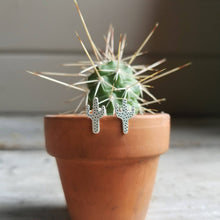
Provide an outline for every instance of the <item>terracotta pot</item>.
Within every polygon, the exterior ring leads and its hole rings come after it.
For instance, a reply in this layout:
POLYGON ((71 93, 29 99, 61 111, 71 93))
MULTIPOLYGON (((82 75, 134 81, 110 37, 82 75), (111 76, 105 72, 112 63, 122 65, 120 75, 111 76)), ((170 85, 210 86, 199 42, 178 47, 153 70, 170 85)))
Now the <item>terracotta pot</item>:
POLYGON ((170 118, 168 114, 147 114, 143 115, 137 115, 129 120, 129 132, 125 136, 122 132, 121 120, 113 116, 106 116, 100 119, 100 134, 92 134, 92 124, 90 119, 84 115, 54 115, 45 117, 45 127, 46 145, 48 153, 57 158, 56 159, 69 211, 73 220, 144 220, 146 216, 147 211, 155 179, 159 156, 168 150, 169 143, 170 123, 170 118))

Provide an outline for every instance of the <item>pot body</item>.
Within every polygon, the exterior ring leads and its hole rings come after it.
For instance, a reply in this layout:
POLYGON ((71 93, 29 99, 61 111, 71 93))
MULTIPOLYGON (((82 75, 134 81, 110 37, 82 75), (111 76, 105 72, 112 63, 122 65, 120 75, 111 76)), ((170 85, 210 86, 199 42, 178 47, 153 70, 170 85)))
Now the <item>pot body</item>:
POLYGON ((129 124, 129 132, 125 136, 122 132, 121 120, 113 116, 105 116, 100 121, 101 130, 99 134, 93 134, 92 129, 91 120, 85 116, 70 115, 66 116, 45 116, 45 129, 46 145, 48 153, 56 157, 56 159, 70 215, 73 220, 143 220, 145 219, 155 179, 159 156, 167 150, 169 145, 170 119, 168 114, 157 114, 153 115, 147 114, 145 115, 138 115, 130 119, 129 124))

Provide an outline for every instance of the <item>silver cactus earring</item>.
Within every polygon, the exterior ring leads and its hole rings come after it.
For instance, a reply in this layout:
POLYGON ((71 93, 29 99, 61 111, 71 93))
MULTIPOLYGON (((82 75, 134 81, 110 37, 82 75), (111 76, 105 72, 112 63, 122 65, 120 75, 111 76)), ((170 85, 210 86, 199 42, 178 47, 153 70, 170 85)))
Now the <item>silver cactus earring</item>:
POLYGON ((102 106, 101 110, 99 107, 99 101, 97 97, 95 97, 93 101, 93 106, 92 113, 90 113, 90 107, 91 106, 87 105, 87 115, 92 121, 92 130, 94 134, 98 134, 100 131, 100 118, 104 116, 106 111, 105 106, 102 106))
POLYGON ((128 123, 129 119, 133 117, 135 113, 135 108, 133 105, 131 111, 128 111, 127 100, 125 99, 123 99, 122 104, 122 108, 120 112, 118 103, 116 104, 115 109, 116 112, 116 116, 122 120, 123 129, 123 133, 126 134, 128 133, 128 123))

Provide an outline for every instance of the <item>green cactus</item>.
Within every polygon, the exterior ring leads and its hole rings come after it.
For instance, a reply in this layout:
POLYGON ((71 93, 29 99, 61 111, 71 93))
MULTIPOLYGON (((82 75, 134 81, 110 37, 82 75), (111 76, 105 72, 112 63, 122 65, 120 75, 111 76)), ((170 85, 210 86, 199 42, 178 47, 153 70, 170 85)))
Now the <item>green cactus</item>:
POLYGON ((41 72, 39 73, 28 71, 27 72, 32 74, 77 90, 83 92, 82 96, 77 96, 70 100, 71 101, 79 100, 79 104, 76 106, 75 111, 70 111, 68 112, 81 113, 85 113, 87 104, 92 105, 93 101, 96 97, 99 99, 99 103, 105 106, 108 115, 113 115, 116 104, 122 105, 122 100, 126 98, 129 109, 133 106, 135 107, 135 114, 147 112, 154 113, 154 109, 149 109, 147 106, 154 103, 159 103, 166 99, 158 99, 148 90, 152 87, 148 83, 179 70, 191 64, 192 63, 187 63, 176 68, 163 72, 166 69, 154 69, 166 61, 166 58, 149 65, 134 65, 132 64, 137 57, 145 54, 142 51, 144 47, 158 27, 158 22, 134 54, 130 56, 123 58, 123 55, 126 44, 126 36, 120 37, 117 54, 114 53, 114 30, 112 26, 110 26, 107 36, 105 37, 106 47, 104 52, 96 47, 91 37, 83 17, 76 0, 73 0, 77 9, 87 36, 93 51, 96 60, 93 59, 79 36, 77 36, 89 60, 76 63, 64 64, 64 66, 79 66, 84 69, 77 73, 69 74, 71 73, 61 73, 41 72), (85 78, 82 80, 73 84, 69 84, 47 76, 47 75, 74 77, 76 76, 85 78))
POLYGON ((139 106, 138 98, 141 93, 141 88, 136 78, 135 78, 132 70, 127 63, 121 61, 119 64, 119 68, 117 70, 118 62, 111 60, 113 61, 108 61, 101 65, 97 67, 98 72, 103 79, 102 83, 97 76, 96 72, 92 73, 88 78, 89 81, 94 80, 99 80, 93 83, 88 83, 89 93, 88 103, 91 105, 95 97, 99 98, 100 103, 105 106, 108 115, 114 115, 114 107, 117 103, 122 106, 122 99, 126 97, 127 101, 128 107, 135 106, 136 112, 137 114, 139 111, 139 106), (130 85, 135 85, 130 88, 126 90, 130 85))

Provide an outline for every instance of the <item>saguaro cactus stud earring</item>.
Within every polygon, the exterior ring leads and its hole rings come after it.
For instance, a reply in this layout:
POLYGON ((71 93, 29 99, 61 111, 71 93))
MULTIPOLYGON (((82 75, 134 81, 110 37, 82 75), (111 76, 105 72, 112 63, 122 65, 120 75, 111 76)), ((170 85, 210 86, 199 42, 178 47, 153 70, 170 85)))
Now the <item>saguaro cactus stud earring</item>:
POLYGON ((92 113, 90 113, 90 107, 91 106, 87 105, 87 115, 90 119, 91 117, 92 123, 92 129, 94 134, 98 134, 100 130, 100 118, 104 116, 106 111, 105 108, 105 106, 102 106, 101 110, 99 107, 99 102, 97 97, 95 98, 94 98, 93 102, 93 106, 92 113))
POLYGON ((131 111, 128 111, 127 100, 125 99, 123 99, 122 104, 122 108, 120 112, 119 107, 118 103, 117 103, 115 108, 116 114, 116 116, 122 120, 123 129, 123 133, 126 134, 128 133, 128 120, 134 116, 135 112, 135 108, 133 105, 131 111))

